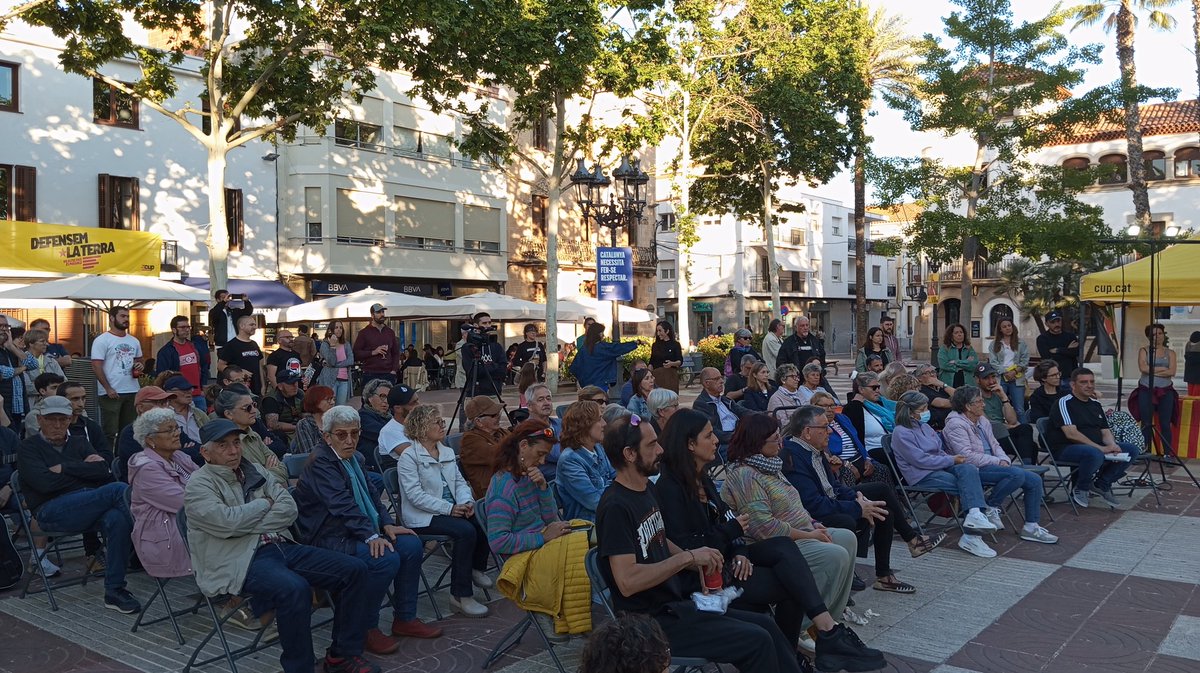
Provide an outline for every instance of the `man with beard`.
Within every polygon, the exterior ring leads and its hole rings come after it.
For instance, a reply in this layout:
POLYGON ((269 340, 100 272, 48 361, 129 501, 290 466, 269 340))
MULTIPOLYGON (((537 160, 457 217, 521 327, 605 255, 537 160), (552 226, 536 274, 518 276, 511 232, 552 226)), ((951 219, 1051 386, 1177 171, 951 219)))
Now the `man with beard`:
POLYGON ((98 389, 98 401, 101 412, 101 425, 111 444, 115 444, 116 438, 121 429, 134 421, 137 415, 135 397, 140 388, 139 378, 143 372, 143 354, 140 341, 128 333, 130 322, 129 308, 114 305, 109 311, 110 330, 96 337, 92 344, 91 357, 92 366, 96 376, 98 389))
POLYGON ((900 342, 898 338, 895 334, 895 319, 889 315, 884 315, 880 321, 880 328, 883 333, 883 346, 894 354, 898 361, 903 361, 900 346, 900 342))
POLYGON ((257 396, 262 394, 262 369, 263 353, 258 344, 251 339, 257 328, 256 319, 252 316, 247 315, 239 318, 237 322, 237 336, 229 341, 218 353, 218 371, 224 371, 228 365, 236 365, 250 374, 251 380, 248 386, 252 394, 257 396))
POLYGON ((704 658, 717 663, 733 663, 738 670, 762 673, 799 672, 795 643, 788 643, 769 615, 731 609, 722 614, 698 611, 689 596, 700 589, 700 576, 722 570, 723 558, 720 551, 706 546, 684 551, 667 539, 664 521, 648 478, 658 474, 662 450, 651 424, 627 419, 616 422, 604 435, 603 450, 618 474, 601 498, 597 510, 597 534, 600 571, 610 589, 616 611, 650 615, 663 628, 674 656, 704 658))
POLYGON ((218 350, 234 338, 238 331, 238 322, 241 317, 253 315, 253 305, 246 295, 233 295, 223 288, 213 292, 216 303, 209 312, 208 323, 212 330, 214 344, 218 350), (230 302, 240 298, 243 307, 237 308, 230 306, 230 302))
POLYGON ((468 377, 467 383, 469 387, 473 369, 475 386, 466 393, 468 397, 483 395, 499 395, 503 383, 506 361, 501 345, 490 338, 493 332, 491 315, 484 311, 475 315, 473 319, 476 333, 485 336, 485 343, 481 344, 468 343, 464 349, 462 361, 468 377))
POLYGON ((399 345, 396 334, 387 324, 386 307, 377 303, 370 306, 371 322, 357 333, 353 346, 354 359, 362 366, 364 384, 376 379, 383 379, 393 384, 396 382, 396 372, 398 367, 399 345))

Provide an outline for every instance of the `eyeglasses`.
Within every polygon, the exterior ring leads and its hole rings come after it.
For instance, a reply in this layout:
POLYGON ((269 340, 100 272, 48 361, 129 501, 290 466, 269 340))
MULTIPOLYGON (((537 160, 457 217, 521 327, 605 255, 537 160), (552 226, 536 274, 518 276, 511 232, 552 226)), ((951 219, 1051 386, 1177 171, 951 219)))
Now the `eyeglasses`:
POLYGON ((252 402, 242 407, 238 407, 238 409, 244 412, 250 412, 257 409, 256 403, 252 402))
POLYGON ((609 401, 607 397, 597 397, 590 400, 598 403, 604 405, 608 404, 609 401))
POLYGON ((801 375, 795 374, 788 374, 783 377, 783 380, 792 379, 799 379, 801 375))
POLYGON ((338 441, 356 440, 360 437, 361 431, 357 428, 352 430, 335 430, 329 433, 335 437, 338 441))
POLYGON ((499 414, 495 413, 491 413, 493 414, 481 414, 476 418, 497 418, 499 414))
POLYGON ((866 387, 872 390, 876 390, 876 391, 881 389, 881 385, 879 384, 875 384, 873 385, 866 386, 866 387))
POLYGON ((837 408, 835 404, 820 404, 816 406, 818 406, 827 411, 833 410, 837 408))
POLYGON ((169 430, 161 430, 150 433, 151 434, 161 434, 176 435, 181 434, 181 429, 177 426, 169 430))
POLYGON ((823 425, 808 425, 804 428, 813 429, 819 429, 827 431, 830 431, 830 427, 827 425, 821 424, 823 425))

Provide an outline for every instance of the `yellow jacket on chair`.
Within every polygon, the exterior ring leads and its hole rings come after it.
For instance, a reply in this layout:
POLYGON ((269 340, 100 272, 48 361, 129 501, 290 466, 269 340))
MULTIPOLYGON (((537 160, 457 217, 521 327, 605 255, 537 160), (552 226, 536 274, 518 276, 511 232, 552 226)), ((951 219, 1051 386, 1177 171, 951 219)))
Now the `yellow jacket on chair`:
POLYGON ((497 587, 502 594, 523 609, 547 614, 555 618, 556 631, 560 633, 580 634, 591 631, 591 585, 585 569, 584 559, 589 547, 587 532, 577 531, 551 540, 539 549, 515 554, 506 561, 498 579, 497 587))

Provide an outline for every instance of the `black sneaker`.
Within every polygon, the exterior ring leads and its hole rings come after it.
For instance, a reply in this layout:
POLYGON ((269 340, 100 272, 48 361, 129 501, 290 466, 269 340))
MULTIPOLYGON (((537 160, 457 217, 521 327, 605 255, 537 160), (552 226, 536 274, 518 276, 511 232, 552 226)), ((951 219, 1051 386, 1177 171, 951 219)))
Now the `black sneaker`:
POLYGON ((127 589, 122 588, 105 592, 104 604, 106 608, 112 609, 125 614, 131 614, 139 612, 142 608, 139 602, 127 589))
POLYGON ((838 625, 833 629, 827 632, 818 633, 815 663, 817 670, 827 673, 832 673, 843 670, 853 672, 880 670, 888 665, 881 652, 865 646, 855 633, 844 625, 838 625))
POLYGON ((860 592, 866 589, 866 583, 855 573, 853 577, 852 584, 852 592, 860 592))
POLYGON ((323 663, 323 668, 326 673, 381 673, 381 668, 377 665, 361 656, 355 655, 344 657, 336 657, 327 654, 323 663))

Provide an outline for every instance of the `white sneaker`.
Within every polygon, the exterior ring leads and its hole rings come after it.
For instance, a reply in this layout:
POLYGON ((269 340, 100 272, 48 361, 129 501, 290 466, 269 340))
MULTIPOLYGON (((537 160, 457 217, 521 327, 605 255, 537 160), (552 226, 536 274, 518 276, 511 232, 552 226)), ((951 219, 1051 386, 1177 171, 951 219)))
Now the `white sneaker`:
POLYGON ((971 535, 963 535, 960 539, 958 543, 959 548, 967 552, 982 558, 994 558, 998 554, 986 544, 982 540, 979 536, 971 535))
POLYGON ((466 597, 460 598, 452 596, 449 602, 451 609, 460 613, 467 617, 476 618, 481 618, 489 615, 489 609, 485 606, 479 603, 472 597, 466 597))
POLYGON ((50 578, 57 577, 61 572, 61 568, 44 556, 40 556, 40 563, 42 572, 46 578, 50 578))
POLYGON ((994 507, 988 507, 982 510, 988 521, 994 526, 997 531, 1004 530, 1004 526, 1000 510, 994 507))
POLYGON ((494 582, 487 574, 482 571, 476 570, 472 570, 472 581, 475 586, 480 588, 487 589, 494 587, 494 582))
POLYGON ((981 512, 977 510, 971 510, 964 519, 963 527, 969 531, 983 533, 991 533, 996 531, 997 527, 981 512))
POLYGON ((1024 540, 1047 544, 1054 544, 1058 542, 1058 537, 1052 534, 1046 529, 1040 526, 1036 526, 1031 532, 1028 528, 1023 528, 1020 533, 1019 537, 1024 540))

